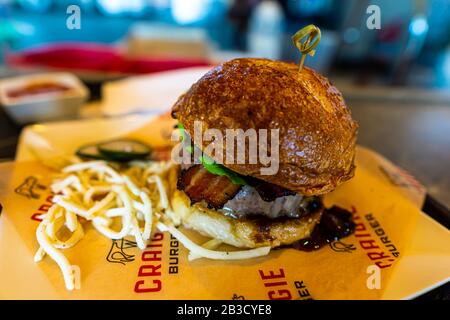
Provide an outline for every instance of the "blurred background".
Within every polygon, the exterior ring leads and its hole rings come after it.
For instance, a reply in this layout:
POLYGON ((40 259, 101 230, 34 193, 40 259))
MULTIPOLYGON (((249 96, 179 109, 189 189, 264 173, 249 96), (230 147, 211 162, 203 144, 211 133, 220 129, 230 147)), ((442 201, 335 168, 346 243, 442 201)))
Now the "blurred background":
POLYGON ((31 63, 53 66, 106 71, 121 71, 125 73, 144 73, 156 71, 148 65, 139 67, 135 65, 110 66, 110 70, 93 59, 102 59, 100 48, 110 52, 118 50, 129 57, 168 57, 209 62, 215 62, 235 56, 249 55, 296 61, 299 55, 290 38, 292 34, 305 25, 312 23, 321 28, 323 36, 316 56, 308 61, 309 65, 323 73, 349 76, 349 81, 361 84, 378 84, 446 88, 450 87, 450 2, 446 0, 376 0, 282 0, 274 1, 246 0, 19 0, 0 0, 0 40, 2 44, 2 62, 14 66, 31 63), (380 7, 381 29, 370 30, 366 25, 370 15, 366 9, 373 4, 380 7), (69 16, 67 12, 70 5, 76 5, 80 10, 80 29, 69 29, 66 22, 69 16), (68 56, 60 54, 64 44, 70 43, 70 48, 81 50, 68 56), (44 56, 31 56, 31 49, 46 49, 47 61, 44 56), (60 61, 79 58, 79 66, 74 66, 74 61, 60 61), (102 48, 90 46, 102 44, 102 48))
MULTIPOLYGON (((311 23, 319 26, 322 31, 322 38, 314 57, 306 57, 306 64, 329 77, 343 93, 347 102, 360 126, 359 143, 375 150, 409 171, 421 181, 432 195, 449 208, 450 199, 450 0, 153 0, 0 0, 0 81, 7 84, 19 76, 48 72, 63 71, 79 80, 89 93, 80 95, 82 102, 89 102, 76 114, 65 118, 82 117, 115 116, 106 112, 105 101, 120 101, 125 105, 127 99, 118 100, 107 95, 117 96, 124 79, 153 75, 172 70, 208 67, 236 57, 262 57, 298 62, 300 55, 290 38, 297 30, 311 23)), ((8 111, 7 102, 3 101, 4 110, 0 115, 0 158, 13 158, 19 133, 24 124, 43 121, 40 117, 24 110, 18 115, 8 111)), ((127 107, 127 111, 136 112, 155 111, 154 106, 142 101, 139 109, 127 107)))

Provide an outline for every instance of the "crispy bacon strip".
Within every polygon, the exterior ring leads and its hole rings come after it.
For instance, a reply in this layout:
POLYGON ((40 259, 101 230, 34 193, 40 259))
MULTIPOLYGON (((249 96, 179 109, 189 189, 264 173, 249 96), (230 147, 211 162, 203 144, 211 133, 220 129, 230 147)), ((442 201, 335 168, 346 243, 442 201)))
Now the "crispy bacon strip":
MULTIPOLYGON (((205 200, 209 207, 216 209, 222 208, 227 201, 233 198, 240 191, 240 186, 233 184, 226 176, 219 176, 209 173, 201 164, 193 166, 186 170, 182 170, 179 177, 177 186, 179 190, 183 190, 189 197, 193 203, 199 202, 205 200)), ((263 200, 269 202, 273 201, 277 198, 289 195, 295 195, 295 193, 279 186, 251 177, 246 177, 247 182, 256 189, 263 200)))
POLYGON ((215 175, 209 172, 201 165, 195 165, 187 169, 181 171, 177 184, 177 188, 184 191, 189 196, 192 204, 205 200, 208 205, 208 207, 216 209, 222 208, 223 206, 228 200, 233 198, 239 191, 241 187, 240 185, 233 184, 228 177, 215 175))

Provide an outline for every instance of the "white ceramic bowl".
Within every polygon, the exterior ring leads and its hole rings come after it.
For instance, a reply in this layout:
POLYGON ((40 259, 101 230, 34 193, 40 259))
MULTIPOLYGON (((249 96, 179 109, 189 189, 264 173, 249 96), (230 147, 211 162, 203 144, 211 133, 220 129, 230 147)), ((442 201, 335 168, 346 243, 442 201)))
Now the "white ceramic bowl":
POLYGON ((76 118, 82 105, 89 98, 89 91, 78 78, 69 73, 44 73, 7 78, 0 80, 0 102, 7 114, 19 124, 23 124, 58 120, 76 118), (36 83, 51 83, 60 84, 70 88, 69 90, 54 92, 48 92, 31 95, 12 97, 10 95, 11 90, 16 90, 36 83))

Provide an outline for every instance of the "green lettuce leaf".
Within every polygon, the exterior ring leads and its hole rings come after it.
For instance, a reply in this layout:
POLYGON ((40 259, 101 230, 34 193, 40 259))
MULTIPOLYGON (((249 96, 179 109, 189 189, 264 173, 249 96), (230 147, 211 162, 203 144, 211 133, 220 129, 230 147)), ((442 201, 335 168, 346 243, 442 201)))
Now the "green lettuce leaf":
POLYGON ((205 169, 209 172, 216 175, 222 176, 226 176, 230 179, 233 184, 242 185, 247 185, 245 178, 241 175, 229 169, 222 165, 217 163, 212 159, 208 157, 204 155, 200 157, 200 160, 205 169))
MULTIPOLYGON (((233 184, 242 185, 246 185, 248 184, 245 179, 244 176, 237 173, 229 169, 222 165, 217 163, 209 157, 203 154, 199 159, 201 163, 207 171, 215 175, 223 176, 227 176, 233 184)), ((180 123, 178 123, 178 126, 183 142, 186 138, 186 134, 184 126, 180 123)), ((193 153, 193 146, 191 145, 187 147, 188 152, 193 153)))

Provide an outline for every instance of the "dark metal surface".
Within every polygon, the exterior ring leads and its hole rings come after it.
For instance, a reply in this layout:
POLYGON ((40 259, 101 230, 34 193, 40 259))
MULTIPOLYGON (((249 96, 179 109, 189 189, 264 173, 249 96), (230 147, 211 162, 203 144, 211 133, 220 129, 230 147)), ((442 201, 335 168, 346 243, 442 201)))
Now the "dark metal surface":
MULTIPOLYGON (((430 195, 448 208, 450 207, 450 105, 426 103, 422 101, 394 102, 387 99, 383 101, 355 101, 348 99, 347 103, 352 110, 353 116, 360 126, 358 136, 358 144, 368 147, 382 155, 403 169, 407 171, 426 187, 427 191, 430 195)), ((386 95, 393 90, 385 90, 386 95)))
POLYGON ((21 128, 12 121, 5 113, 0 106, 0 159, 9 158, 14 158, 16 146, 18 141, 18 138, 21 128))
POLYGON ((441 203, 429 195, 427 195, 422 210, 424 212, 448 229, 450 229, 450 210, 447 208, 441 203))
MULTIPOLYGON (((424 212, 438 222, 443 225, 448 229, 450 229, 450 210, 448 209, 436 200, 429 195, 427 195, 422 210, 424 212)), ((422 300, 450 300, 450 282, 447 283, 418 297, 415 299, 422 300)))

